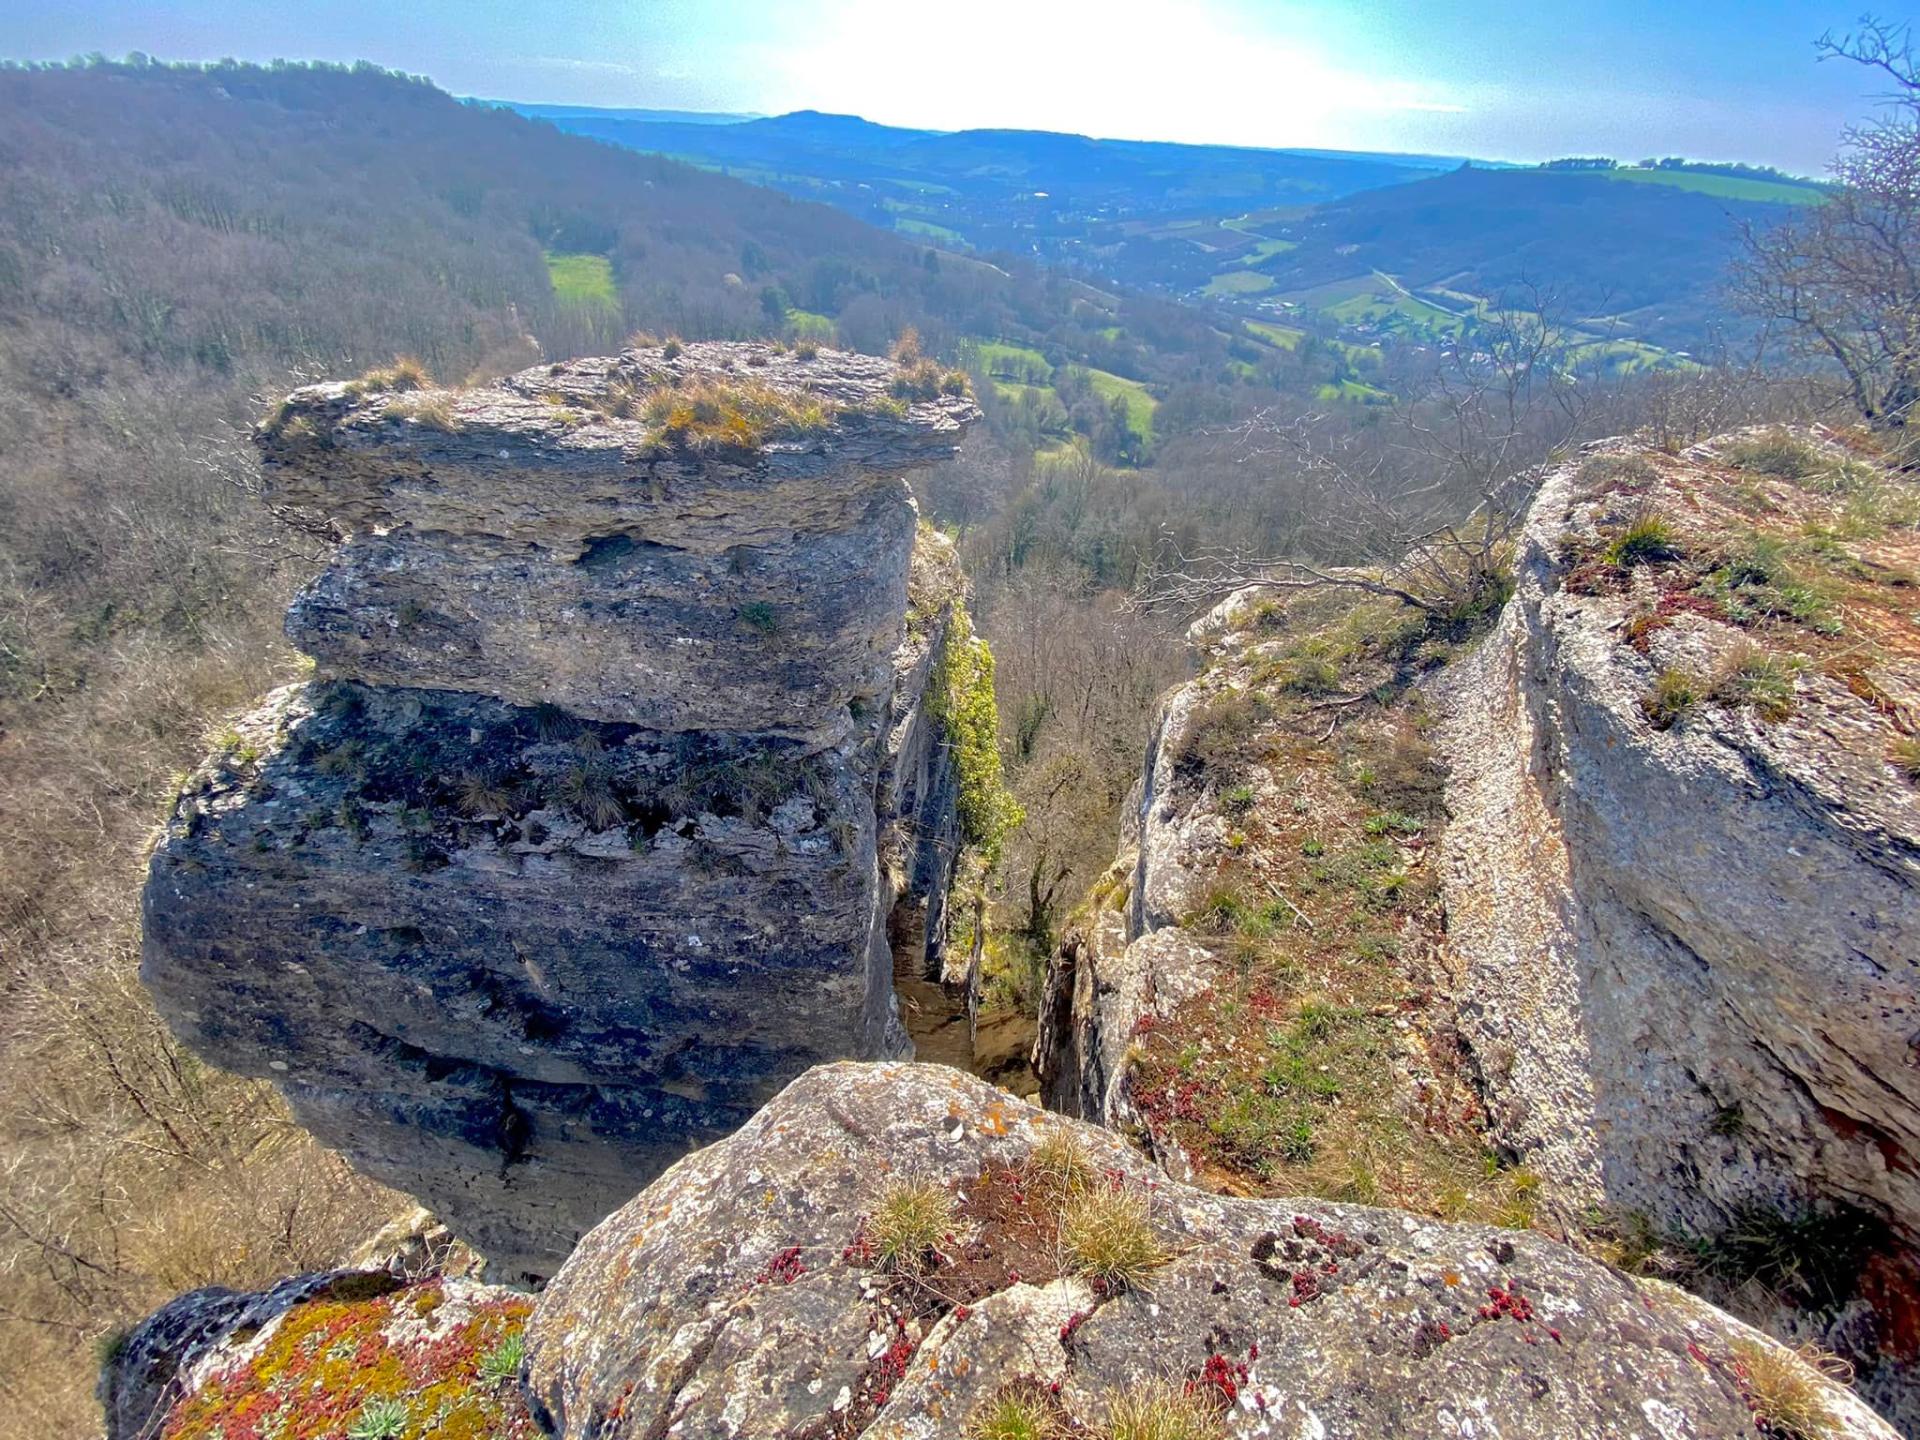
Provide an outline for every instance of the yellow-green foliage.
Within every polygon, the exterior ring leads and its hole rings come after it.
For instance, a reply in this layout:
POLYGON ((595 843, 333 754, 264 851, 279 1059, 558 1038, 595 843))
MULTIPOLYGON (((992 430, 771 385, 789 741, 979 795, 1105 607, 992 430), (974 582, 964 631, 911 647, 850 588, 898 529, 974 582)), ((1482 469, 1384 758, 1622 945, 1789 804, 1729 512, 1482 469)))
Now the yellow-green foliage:
POLYGON ((1134 1384, 1109 1402, 1105 1434, 1108 1440, 1220 1440, 1226 1433, 1222 1418, 1204 1396, 1188 1392, 1183 1386, 1165 1380, 1134 1384))
POLYGON ((921 1269, 929 1251, 937 1249, 956 1223, 953 1197, 949 1191, 932 1181, 901 1181, 889 1185, 866 1223, 866 1232, 878 1261, 890 1268, 911 1272, 921 1269))
POLYGON ((1090 1189, 1099 1178, 1099 1170, 1093 1163, 1085 1147, 1071 1130, 1061 1125, 1049 1129, 1046 1136, 1033 1150, 1029 1159, 1030 1169, 1048 1179, 1066 1193, 1075 1194, 1090 1189))
POLYGON ((249 1362, 226 1371, 174 1406, 160 1433, 162 1440, 337 1440, 342 1434, 403 1440, 530 1440, 536 1431, 516 1388, 489 1377, 503 1353, 517 1353, 532 1299, 520 1296, 487 1301, 462 1320, 436 1323, 436 1312, 449 1302, 442 1282, 434 1281, 371 1297, 335 1293, 293 1308, 249 1362))
POLYGON ((664 387, 650 394, 643 408, 644 417, 671 444, 696 451, 724 449, 754 450, 773 440, 816 434, 830 427, 837 409, 831 401, 812 395, 786 393, 759 382, 727 382, 705 379, 676 386, 664 387))
POLYGON ((1026 1391, 1010 1390, 995 1397, 969 1427, 969 1440, 1048 1440, 1060 1432, 1054 1412, 1037 1395, 1026 1391))
POLYGON ((964 842, 979 849, 990 861, 996 857, 1007 833, 1024 820, 1024 811, 1005 786, 998 742, 998 718, 994 687, 994 660, 988 644, 975 636, 965 607, 956 604, 949 633, 936 670, 930 678, 927 703, 930 714, 942 726, 957 773, 959 815, 964 842))

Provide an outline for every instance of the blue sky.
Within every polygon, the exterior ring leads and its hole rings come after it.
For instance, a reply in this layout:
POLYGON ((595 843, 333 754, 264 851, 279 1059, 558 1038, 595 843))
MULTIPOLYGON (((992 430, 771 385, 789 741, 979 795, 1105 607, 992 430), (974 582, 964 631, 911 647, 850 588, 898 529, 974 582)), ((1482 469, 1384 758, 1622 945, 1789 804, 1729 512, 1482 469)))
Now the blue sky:
POLYGON ((12 0, 0 9, 0 57, 39 59, 139 49, 163 58, 361 58, 428 76, 452 92, 529 101, 768 112, 815 107, 933 128, 1020 126, 1134 138, 1445 152, 1527 160, 1565 153, 1684 154, 1821 170, 1843 124, 1867 115, 1875 86, 1853 66, 1813 63, 1812 38, 1857 17, 1856 5, 1799 0, 1634 0, 1581 4, 1512 0, 960 0, 518 0, 414 0, 376 5, 335 0, 12 0))

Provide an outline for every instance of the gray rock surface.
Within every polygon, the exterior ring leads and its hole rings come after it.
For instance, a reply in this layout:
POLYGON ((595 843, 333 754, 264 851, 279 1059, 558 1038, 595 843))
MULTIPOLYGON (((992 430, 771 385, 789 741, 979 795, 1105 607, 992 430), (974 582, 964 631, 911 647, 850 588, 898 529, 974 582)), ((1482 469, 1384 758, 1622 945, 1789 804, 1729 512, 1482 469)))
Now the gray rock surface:
POLYGON ((278 1083, 304 1125, 379 1179, 418 1196, 509 1279, 549 1274, 585 1229, 686 1150, 735 1128, 785 1082, 819 1060, 908 1053, 894 1008, 889 923, 900 898, 938 919, 955 822, 943 748, 920 700, 960 581, 949 557, 923 574, 904 641, 914 513, 898 471, 950 447, 974 409, 964 399, 892 404, 892 363, 831 353, 750 366, 761 347, 696 345, 669 362, 657 351, 549 367, 452 399, 453 430, 389 416, 397 397, 329 385, 298 392, 261 437, 278 503, 353 531, 326 574, 293 605, 290 633, 317 653, 318 679, 275 692, 189 781, 153 859, 144 901, 143 977, 175 1032, 216 1064, 278 1083), (846 407, 818 434, 751 453, 663 446, 636 420, 567 418, 671 374, 812 387, 846 407))
MULTIPOLYGON (((1844 1201, 1889 1219, 1911 1244, 1920 1232, 1920 794, 1886 764, 1887 717, 1816 665, 1800 672, 1792 715, 1767 721, 1748 708, 1705 707, 1671 730, 1651 726, 1641 703, 1663 667, 1706 669, 1746 639, 1732 625, 1688 612, 1654 634, 1644 654, 1626 642, 1631 599, 1569 588, 1568 540, 1591 532, 1604 505, 1582 491, 1578 461, 1549 475, 1524 533, 1518 592, 1485 645, 1439 686, 1449 764, 1448 909, 1464 1031, 1478 1056, 1503 1138, 1579 1200, 1639 1210, 1666 1224, 1712 1233, 1752 1202, 1794 1208, 1813 1198, 1844 1201)), ((1665 504, 1684 514, 1688 467, 1711 464, 1712 447, 1700 447, 1672 468, 1665 504)), ((1873 672, 1882 688, 1912 687, 1920 668, 1895 653, 1873 672)))
MULTIPOLYGON (((538 1302, 528 1329, 527 1384, 536 1421, 558 1437, 964 1436, 985 1405, 1011 1385, 1054 1393, 1068 1417, 1098 1425, 1117 1393, 1147 1379, 1197 1387, 1233 1435, 1365 1440, 1402 1435, 1503 1436, 1547 1440, 1721 1440, 1755 1431, 1738 1370, 1740 1354, 1778 1353, 1772 1342, 1680 1291, 1627 1277, 1536 1235, 1414 1219, 1401 1213, 1313 1202, 1232 1200, 1171 1182, 1108 1131, 1050 1115, 945 1067, 837 1064, 807 1073, 735 1135, 681 1162, 587 1237, 538 1302), (1056 1237, 1058 1193, 1032 1165, 1036 1144, 1064 1131, 1096 1170, 1091 1185, 1134 1192, 1169 1257, 1135 1289, 1103 1290, 1075 1273, 1056 1237), (871 1259, 865 1228, 893 1185, 906 1180, 947 1187, 960 1211, 940 1257, 920 1280, 887 1272, 871 1259)), ((1831 1440, 1894 1434, 1849 1393, 1804 1371, 1831 1417, 1831 1440)))

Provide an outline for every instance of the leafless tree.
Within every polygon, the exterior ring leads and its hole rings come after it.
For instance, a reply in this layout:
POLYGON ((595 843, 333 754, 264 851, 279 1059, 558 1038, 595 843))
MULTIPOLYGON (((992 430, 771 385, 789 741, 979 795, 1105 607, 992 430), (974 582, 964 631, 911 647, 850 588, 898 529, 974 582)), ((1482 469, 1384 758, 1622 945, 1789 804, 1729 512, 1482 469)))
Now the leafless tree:
POLYGON ((1878 428, 1903 428, 1920 396, 1920 62, 1916 61, 1909 27, 1868 19, 1856 33, 1824 36, 1817 44, 1822 59, 1846 59, 1882 73, 1894 83, 1882 119, 1847 130, 1834 170, 1837 183, 1828 199, 1773 227, 1747 226, 1734 289, 1740 305, 1751 314, 1783 325, 1786 339, 1800 355, 1839 367, 1859 415, 1878 428))
POLYGON ((1285 467, 1318 496, 1316 509, 1337 541, 1352 563, 1337 566, 1288 555, 1260 556, 1226 545, 1197 550, 1164 545, 1135 600, 1146 607, 1193 612, 1251 584, 1285 591, 1339 587, 1395 598, 1437 618, 1467 614, 1501 592, 1511 547, 1539 481, 1538 465, 1566 444, 1578 430, 1586 399, 1575 374, 1573 334, 1553 316, 1551 300, 1534 292, 1529 307, 1494 310, 1439 357, 1410 400, 1399 405, 1379 436, 1315 416, 1289 421, 1262 411, 1235 429, 1241 463, 1285 467))

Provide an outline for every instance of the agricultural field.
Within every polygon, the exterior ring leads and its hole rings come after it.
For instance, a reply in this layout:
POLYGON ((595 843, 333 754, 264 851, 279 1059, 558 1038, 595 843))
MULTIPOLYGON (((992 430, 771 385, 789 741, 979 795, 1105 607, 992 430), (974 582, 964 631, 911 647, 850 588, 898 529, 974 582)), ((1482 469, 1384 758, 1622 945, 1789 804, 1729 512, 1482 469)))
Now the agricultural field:
POLYGON ((1682 170, 1622 168, 1606 171, 1593 171, 1593 176, 1616 182, 1659 185, 1728 200, 1794 205, 1817 204, 1824 200, 1824 192, 1816 186, 1682 170))
POLYGON ((1130 428, 1150 442, 1153 437, 1153 422, 1159 403, 1141 383, 1099 369, 1087 368, 1085 372, 1093 391, 1104 401, 1110 403, 1115 396, 1124 396, 1127 404, 1130 428))
POLYGON ((547 251, 545 257, 555 298, 562 305, 593 309, 618 308, 619 301, 610 259, 602 254, 547 251))

